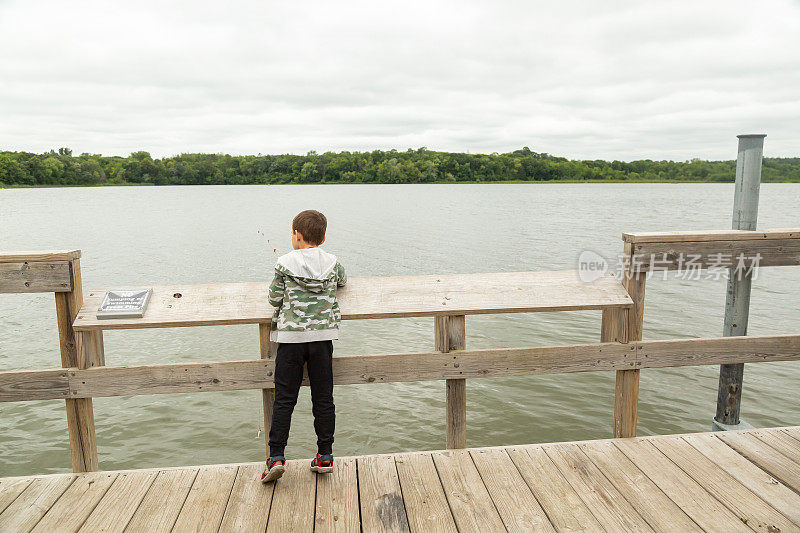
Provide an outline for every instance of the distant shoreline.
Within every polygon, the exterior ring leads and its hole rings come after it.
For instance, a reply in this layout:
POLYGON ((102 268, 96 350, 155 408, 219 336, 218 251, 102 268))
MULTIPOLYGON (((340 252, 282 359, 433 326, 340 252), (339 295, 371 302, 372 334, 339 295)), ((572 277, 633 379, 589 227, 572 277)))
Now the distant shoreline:
MULTIPOLYGON (((160 188, 175 187, 239 186, 303 186, 326 185, 446 185, 479 184, 528 184, 532 185, 577 184, 696 184, 711 183, 732 185, 734 182, 722 182, 714 180, 560 180, 538 181, 512 180, 500 180, 498 181, 446 181, 411 183, 395 183, 335 182, 301 183, 265 183, 243 184, 206 184, 202 185, 176 184, 168 184, 158 185, 151 183, 118 183, 84 184, 79 185, 71 184, 39 184, 33 185, 11 184, 0 184, 0 189, 33 189, 56 188, 92 188, 115 187, 156 187, 160 188)), ((762 180, 762 183, 800 183, 800 178, 781 180, 762 180)))
MULTIPOLYGON (((353 184, 534 183, 731 183, 735 182, 736 160, 708 161, 695 158, 687 161, 655 160, 646 159, 633 161, 577 160, 532 151, 527 147, 507 153, 477 154, 433 151, 423 147, 418 149, 359 152, 309 152, 305 155, 250 155, 234 156, 218 153, 188 153, 153 159, 148 152, 138 151, 126 157, 84 153, 75 156, 68 147, 43 153, 0 151, 0 187, 148 185, 353 184)), ((765 158, 762 164, 762 182, 800 182, 800 158, 765 158)))

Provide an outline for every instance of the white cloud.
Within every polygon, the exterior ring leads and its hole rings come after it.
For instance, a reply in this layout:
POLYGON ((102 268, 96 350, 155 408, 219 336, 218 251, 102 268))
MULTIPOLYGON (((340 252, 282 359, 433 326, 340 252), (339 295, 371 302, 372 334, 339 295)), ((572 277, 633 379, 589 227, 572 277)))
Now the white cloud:
POLYGON ((74 151, 124 155, 140 148, 159 156, 185 152, 272 153, 414 147, 473 152, 509 151, 526 145, 535 150, 577 158, 733 159, 737 133, 766 132, 766 155, 798 155, 800 114, 800 2, 788 0, 745 1, 585 2, 498 1, 494 2, 392 1, 290 2, 64 2, 0 1, 0 149, 40 151, 69 145, 74 151))

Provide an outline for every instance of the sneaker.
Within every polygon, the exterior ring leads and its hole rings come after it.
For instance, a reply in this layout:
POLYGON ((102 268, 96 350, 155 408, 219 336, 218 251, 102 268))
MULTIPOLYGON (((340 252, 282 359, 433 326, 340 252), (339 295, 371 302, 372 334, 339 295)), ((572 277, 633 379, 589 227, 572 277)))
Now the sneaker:
POLYGON ((284 456, 276 456, 268 458, 265 471, 262 474, 261 479, 262 483, 267 483, 276 480, 282 476, 285 470, 285 460, 284 456))
POLYGON ((320 454, 318 453, 312 461, 310 469, 314 472, 323 473, 331 473, 333 470, 333 455, 329 454, 320 454))

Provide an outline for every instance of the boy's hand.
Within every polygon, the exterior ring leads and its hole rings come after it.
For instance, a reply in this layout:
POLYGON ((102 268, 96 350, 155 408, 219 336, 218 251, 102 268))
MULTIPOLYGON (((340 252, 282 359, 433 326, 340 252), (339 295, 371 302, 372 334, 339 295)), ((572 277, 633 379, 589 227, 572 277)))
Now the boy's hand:
POLYGON ((341 287, 345 286, 347 281, 347 277, 343 266, 337 261, 335 266, 336 276, 337 287, 341 287))

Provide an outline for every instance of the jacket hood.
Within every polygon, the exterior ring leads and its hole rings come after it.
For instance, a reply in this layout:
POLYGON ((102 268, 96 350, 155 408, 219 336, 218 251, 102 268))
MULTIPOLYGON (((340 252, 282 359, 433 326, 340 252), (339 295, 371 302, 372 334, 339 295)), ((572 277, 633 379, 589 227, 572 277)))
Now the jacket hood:
POLYGON ((292 277, 306 290, 313 292, 318 292, 326 288, 326 284, 334 271, 337 260, 335 255, 328 253, 317 247, 294 250, 278 258, 275 268, 284 274, 292 277))

